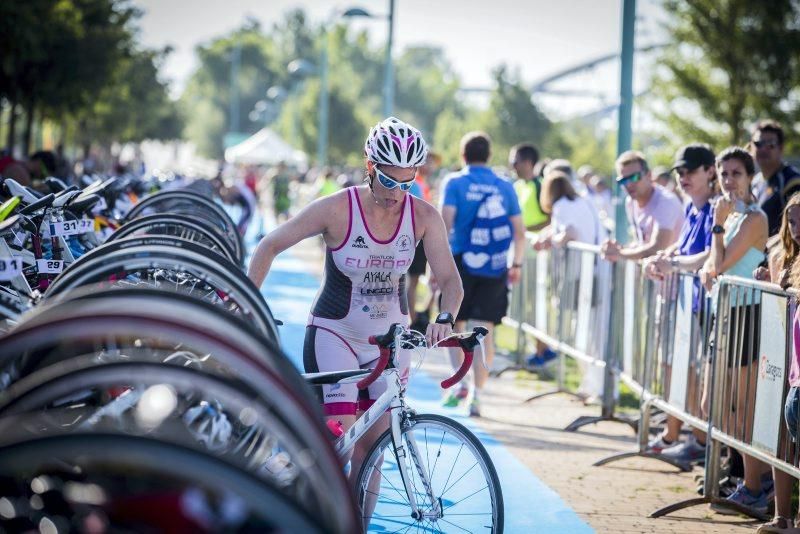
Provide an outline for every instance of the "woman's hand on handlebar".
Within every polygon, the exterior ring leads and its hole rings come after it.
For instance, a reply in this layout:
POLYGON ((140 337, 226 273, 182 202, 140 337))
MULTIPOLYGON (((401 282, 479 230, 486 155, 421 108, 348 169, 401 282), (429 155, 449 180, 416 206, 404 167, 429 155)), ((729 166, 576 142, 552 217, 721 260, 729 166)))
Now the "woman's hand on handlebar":
POLYGON ((430 348, 440 341, 444 339, 452 334, 452 326, 448 323, 443 324, 432 322, 430 322, 426 330, 426 339, 430 348))

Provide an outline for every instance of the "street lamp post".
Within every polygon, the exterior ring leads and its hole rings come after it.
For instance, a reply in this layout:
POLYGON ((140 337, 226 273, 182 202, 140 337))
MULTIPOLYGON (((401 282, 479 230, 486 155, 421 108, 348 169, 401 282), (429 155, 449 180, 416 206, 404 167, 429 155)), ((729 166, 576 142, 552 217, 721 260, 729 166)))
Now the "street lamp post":
POLYGON ((394 71, 392 57, 393 35, 394 10, 395 0, 389 0, 389 12, 387 16, 388 26, 388 32, 386 50, 384 86, 384 97, 383 116, 388 117, 393 115, 394 94, 394 71))
MULTIPOLYGON (((630 149, 632 136, 631 123, 633 103, 633 71, 636 0, 623 0, 622 21, 621 54, 620 101, 618 119, 618 129, 617 155, 630 149)), ((627 240, 627 219, 624 209, 624 194, 620 185, 615 183, 616 193, 615 230, 615 237, 617 241, 624 244, 627 240)))

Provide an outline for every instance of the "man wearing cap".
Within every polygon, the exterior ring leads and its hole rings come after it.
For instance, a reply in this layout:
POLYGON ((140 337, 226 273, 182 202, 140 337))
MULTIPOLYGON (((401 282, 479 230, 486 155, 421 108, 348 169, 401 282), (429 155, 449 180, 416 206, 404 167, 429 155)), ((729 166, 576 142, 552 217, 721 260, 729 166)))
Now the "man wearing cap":
MULTIPOLYGON (((684 210, 677 197, 660 186, 652 182, 651 173, 644 155, 637 151, 627 151, 620 155, 615 164, 618 184, 625 189, 628 195, 625 206, 628 219, 635 232, 636 239, 630 244, 623 246, 613 240, 605 241, 601 248, 604 257, 612 262, 618 259, 640 259, 651 256, 673 244, 678 238, 684 219, 684 210)), ((684 157, 681 162, 686 167, 693 164, 684 157)))
POLYGON ((753 190, 762 210, 767 214, 770 236, 777 234, 780 228, 783 209, 791 196, 800 190, 800 172, 794 167, 783 161, 784 132, 780 124, 771 120, 765 120, 759 122, 754 128, 750 144, 752 155, 758 164, 760 171, 753 180, 753 190))

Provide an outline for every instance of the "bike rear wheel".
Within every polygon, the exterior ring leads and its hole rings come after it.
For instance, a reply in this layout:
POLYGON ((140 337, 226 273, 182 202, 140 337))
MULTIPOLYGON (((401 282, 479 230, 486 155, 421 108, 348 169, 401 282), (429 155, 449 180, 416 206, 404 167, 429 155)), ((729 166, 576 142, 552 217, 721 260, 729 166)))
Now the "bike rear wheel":
POLYGON ((405 416, 401 426, 402 442, 394 445, 390 429, 386 431, 375 443, 368 454, 356 481, 357 502, 361 512, 364 531, 402 531, 418 528, 428 532, 473 532, 477 531, 499 533, 503 532, 503 497, 496 471, 488 454, 478 439, 464 426, 448 418, 431 414, 419 415, 411 413, 405 416), (403 480, 404 474, 408 477, 420 515, 414 518, 403 480), (406 458, 399 460, 397 452, 402 448, 406 458), (401 460, 406 469, 400 470, 401 460))

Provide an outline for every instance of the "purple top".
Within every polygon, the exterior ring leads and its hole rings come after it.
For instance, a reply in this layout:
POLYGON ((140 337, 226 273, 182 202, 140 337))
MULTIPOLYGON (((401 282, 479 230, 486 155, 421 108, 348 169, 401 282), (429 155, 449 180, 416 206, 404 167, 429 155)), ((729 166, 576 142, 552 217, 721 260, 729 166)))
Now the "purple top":
POLYGON ((793 319, 793 350, 788 378, 790 387, 796 387, 800 386, 800 307, 798 307, 793 319))

